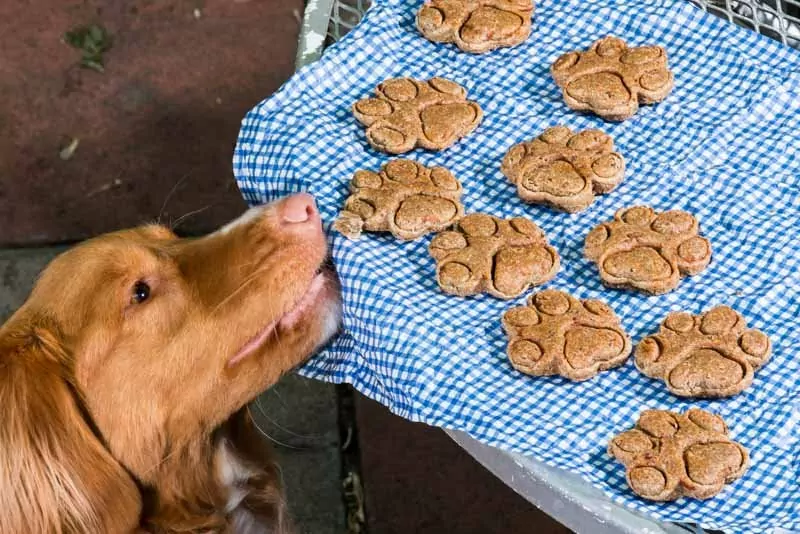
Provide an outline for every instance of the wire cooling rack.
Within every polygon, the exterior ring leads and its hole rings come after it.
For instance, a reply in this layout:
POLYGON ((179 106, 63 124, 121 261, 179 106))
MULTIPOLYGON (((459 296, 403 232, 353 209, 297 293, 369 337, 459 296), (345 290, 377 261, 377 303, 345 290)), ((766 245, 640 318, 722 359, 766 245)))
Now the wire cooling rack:
POLYGON ((689 0, 693 3, 713 14, 726 19, 736 24, 758 32, 795 48, 800 48, 800 0, 689 0))
POLYGON ((334 0, 327 35, 330 40, 335 41, 339 39, 357 24, 370 4, 370 0, 334 0))

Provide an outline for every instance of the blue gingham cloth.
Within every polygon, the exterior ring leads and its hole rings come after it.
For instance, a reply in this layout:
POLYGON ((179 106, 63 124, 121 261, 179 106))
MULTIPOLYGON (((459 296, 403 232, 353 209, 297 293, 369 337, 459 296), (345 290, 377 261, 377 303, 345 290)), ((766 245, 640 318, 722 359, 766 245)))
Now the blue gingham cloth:
POLYGON ((343 284, 345 333, 303 369, 305 375, 335 382, 347 382, 407 419, 467 432, 484 443, 534 456, 546 463, 578 473, 621 503, 666 521, 692 522, 737 533, 800 528, 800 53, 709 15, 682 0, 544 0, 537 2, 532 35, 523 45, 476 56, 424 40, 413 27, 419 0, 379 0, 355 30, 327 50, 320 61, 300 71, 274 96, 255 107, 244 120, 233 164, 240 189, 252 205, 298 191, 316 193, 323 219, 330 225, 348 194, 348 183, 357 169, 377 169, 391 157, 370 148, 349 107, 357 99, 372 95, 376 85, 388 77, 444 77, 462 84, 486 112, 482 124, 469 136, 440 153, 417 150, 406 155, 427 165, 444 165, 463 182, 466 211, 532 218, 542 228, 563 259, 561 271, 546 287, 563 289, 580 298, 600 298, 612 305, 635 342, 658 329, 659 322, 672 310, 699 312, 724 302, 743 314, 749 325, 766 331, 774 343, 774 355, 746 391, 728 400, 688 401, 669 395, 662 382, 645 378, 632 363, 577 384, 557 377, 533 378, 518 373, 507 363, 500 314, 529 295, 507 302, 484 295, 465 299, 438 291, 434 263, 426 250, 431 236, 403 243, 386 234, 367 234, 356 242, 331 234, 334 260, 343 284), (642 409, 657 408, 683 411, 694 405, 722 414, 735 438, 752 452, 752 464, 744 477, 707 502, 685 499, 672 503, 649 503, 635 497, 626 486, 623 468, 605 453, 609 438, 633 425, 642 409), (660 211, 678 207, 696 215, 713 246, 713 261, 701 275, 684 279, 676 290, 658 297, 602 287, 596 267, 581 256, 584 237, 598 223, 610 219, 618 208, 647 203, 660 211), (506 149, 558 123, 577 129, 599 127, 610 134, 627 162, 626 178, 613 193, 600 197, 584 212, 572 215, 522 203, 499 169, 506 149), (617 125, 568 110, 549 74, 549 65, 563 52, 585 48, 604 35, 617 35, 632 45, 659 44, 666 47, 676 86, 664 103, 643 107, 635 117, 617 125))

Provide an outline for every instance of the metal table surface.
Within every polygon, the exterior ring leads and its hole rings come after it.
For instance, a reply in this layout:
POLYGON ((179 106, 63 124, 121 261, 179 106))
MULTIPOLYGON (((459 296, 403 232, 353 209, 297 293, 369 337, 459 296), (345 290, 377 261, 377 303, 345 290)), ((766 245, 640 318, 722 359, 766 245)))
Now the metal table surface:
POLYGON ((689 532, 704 532, 686 526, 657 522, 612 503, 603 492, 584 481, 579 476, 560 469, 548 466, 534 458, 503 451, 481 443, 462 432, 446 430, 447 435, 491 472, 524 498, 555 519, 577 533, 594 534, 685 534, 689 532))

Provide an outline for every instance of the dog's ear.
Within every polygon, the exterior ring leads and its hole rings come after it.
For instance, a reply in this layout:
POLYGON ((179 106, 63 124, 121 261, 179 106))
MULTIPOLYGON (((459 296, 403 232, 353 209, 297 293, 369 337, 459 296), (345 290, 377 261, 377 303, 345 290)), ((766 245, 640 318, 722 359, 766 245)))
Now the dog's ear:
POLYGON ((105 448, 82 409, 78 394, 72 383, 68 354, 64 350, 55 328, 44 321, 13 318, 0 331, 0 484, 0 534, 25 534, 130 533, 138 527, 142 499, 134 481, 105 448))

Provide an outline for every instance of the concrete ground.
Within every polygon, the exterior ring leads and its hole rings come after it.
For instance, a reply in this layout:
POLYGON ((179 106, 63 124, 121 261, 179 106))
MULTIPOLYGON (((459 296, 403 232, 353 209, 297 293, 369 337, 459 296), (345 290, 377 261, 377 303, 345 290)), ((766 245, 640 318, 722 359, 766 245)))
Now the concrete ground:
MULTIPOLYGON (((231 174, 231 155, 242 116, 255 104, 275 91, 292 73, 303 0, 31 0, 0 3, 0 257, 0 323, 24 301, 38 271, 66 245, 100 233, 158 219, 174 226, 179 233, 196 236, 225 222, 245 209, 231 174), (102 69, 81 68, 84 53, 66 44, 68 31, 94 24, 108 32, 110 47, 102 55, 102 69)), ((567 531, 523 500, 471 459, 440 430, 402 420, 343 386, 334 386, 290 375, 250 406, 258 424, 280 458, 290 508, 301 533, 316 534, 562 533, 567 531)))

